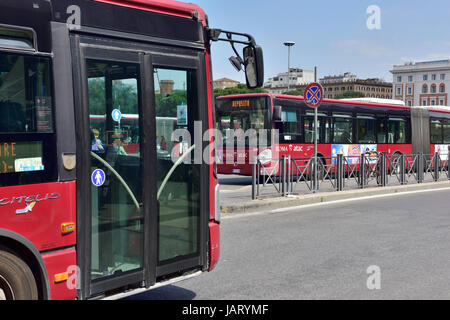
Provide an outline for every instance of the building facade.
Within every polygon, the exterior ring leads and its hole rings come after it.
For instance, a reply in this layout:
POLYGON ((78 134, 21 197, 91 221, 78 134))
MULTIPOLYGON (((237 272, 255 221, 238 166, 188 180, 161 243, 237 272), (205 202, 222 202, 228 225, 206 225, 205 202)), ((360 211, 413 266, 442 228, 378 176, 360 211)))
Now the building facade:
POLYGON ((230 87, 235 87, 241 82, 226 78, 220 78, 222 79, 214 80, 213 83, 213 88, 216 89, 224 89, 230 87))
POLYGON ((450 83, 450 59, 446 60, 442 60, 411 63, 406 63, 403 65, 394 65, 391 71, 393 75, 393 83, 394 99, 403 100, 407 106, 418 105, 429 106, 438 105, 445 106, 450 105, 448 99, 450 83))
POLYGON ((392 83, 384 81, 378 78, 360 79, 355 75, 349 72, 347 72, 342 75, 325 76, 319 80, 324 90, 324 98, 329 98, 333 99, 341 96, 348 92, 357 92, 361 94, 361 96, 373 98, 392 99, 392 83))
POLYGON ((307 70, 299 68, 291 68, 288 76, 288 72, 280 73, 276 76, 268 79, 268 80, 264 85, 264 89, 271 93, 275 93, 279 94, 288 91, 288 77, 289 79, 289 91, 298 90, 305 88, 308 83, 314 82, 314 70, 307 70))

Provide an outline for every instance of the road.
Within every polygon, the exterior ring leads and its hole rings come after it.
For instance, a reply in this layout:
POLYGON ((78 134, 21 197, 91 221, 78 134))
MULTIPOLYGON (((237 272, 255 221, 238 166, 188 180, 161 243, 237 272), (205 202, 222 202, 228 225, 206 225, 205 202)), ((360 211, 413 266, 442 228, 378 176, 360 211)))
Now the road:
POLYGON ((245 215, 231 215, 223 218, 221 226, 221 258, 218 265, 213 271, 185 281, 132 297, 132 299, 333 299, 450 299, 450 190, 442 190, 345 202, 329 203, 273 213, 264 213, 245 215), (368 290, 368 278, 371 286, 372 290, 368 290))

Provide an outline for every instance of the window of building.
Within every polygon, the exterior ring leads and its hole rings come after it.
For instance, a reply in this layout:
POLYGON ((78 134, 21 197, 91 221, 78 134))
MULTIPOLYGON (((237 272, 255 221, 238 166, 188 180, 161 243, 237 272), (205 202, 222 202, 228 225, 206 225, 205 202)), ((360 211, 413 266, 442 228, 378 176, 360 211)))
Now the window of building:
POLYGON ((432 84, 430 88, 431 89, 431 93, 436 93, 436 85, 434 84, 432 84))
POLYGON ((402 81, 402 77, 401 76, 397 76, 397 82, 401 82, 402 81))
POLYGON ((426 84, 424 84, 422 88, 422 93, 427 93, 428 92, 428 88, 426 84))
POLYGON ((432 74, 431 77, 432 80, 436 80, 436 74, 432 74))
POLYGON ((407 92, 410 96, 412 93, 412 88, 410 87, 407 88, 407 92))
POLYGON ((440 80, 445 80, 445 74, 440 74, 440 80))
POLYGON ((439 105, 443 106, 444 104, 444 99, 440 99, 439 101, 439 105))
POLYGON ((439 92, 442 93, 446 92, 445 91, 445 84, 440 84, 439 92))
POLYGON ((397 87, 397 95, 401 95, 401 87, 397 87))
POLYGON ((429 75, 425 74, 423 76, 423 81, 427 81, 428 80, 428 76, 429 75))
POLYGON ((413 80, 413 76, 411 75, 409 76, 408 77, 408 82, 412 82, 413 80))
POLYGON ((422 106, 427 106, 427 101, 428 100, 424 99, 422 101, 422 106))
POLYGON ((436 99, 431 99, 430 105, 433 106, 435 106, 436 105, 435 100, 436 99))

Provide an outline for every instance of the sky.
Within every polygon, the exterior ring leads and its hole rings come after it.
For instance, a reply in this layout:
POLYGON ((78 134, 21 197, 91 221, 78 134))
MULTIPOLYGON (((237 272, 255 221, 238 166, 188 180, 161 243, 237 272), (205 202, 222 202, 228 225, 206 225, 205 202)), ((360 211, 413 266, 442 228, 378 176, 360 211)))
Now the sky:
MULTIPOLYGON (((286 41, 294 41, 295 45, 291 49, 290 66, 308 69, 318 68, 318 78, 328 75, 335 75, 351 72, 361 78, 380 78, 391 83, 393 65, 404 64, 405 62, 450 59, 450 1, 446 0, 339 0, 317 0, 313 1, 293 0, 194 0, 208 15, 210 27, 251 34, 263 49, 264 55, 265 80, 288 70, 288 49, 282 43, 286 41), (376 6, 380 9, 378 16, 371 6, 376 6)), ((225 77, 245 83, 244 72, 237 72, 227 60, 234 53, 228 43, 213 42, 212 48, 213 78, 217 79, 225 77)))

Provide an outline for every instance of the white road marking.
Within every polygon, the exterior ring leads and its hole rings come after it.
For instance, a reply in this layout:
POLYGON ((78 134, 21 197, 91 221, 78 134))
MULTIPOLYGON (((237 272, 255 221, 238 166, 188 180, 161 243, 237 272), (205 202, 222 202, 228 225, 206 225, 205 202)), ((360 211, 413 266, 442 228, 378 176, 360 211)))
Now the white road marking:
POLYGON ((385 194, 367 196, 345 199, 335 200, 295 206, 276 209, 266 211, 250 212, 252 213, 234 214, 226 215, 222 214, 222 219, 230 219, 239 218, 257 215, 278 213, 295 210, 305 209, 309 208, 342 203, 360 201, 381 198, 398 196, 414 194, 419 193, 424 193, 433 192, 446 191, 450 190, 450 187, 444 187, 446 188, 430 189, 416 190, 385 194))

